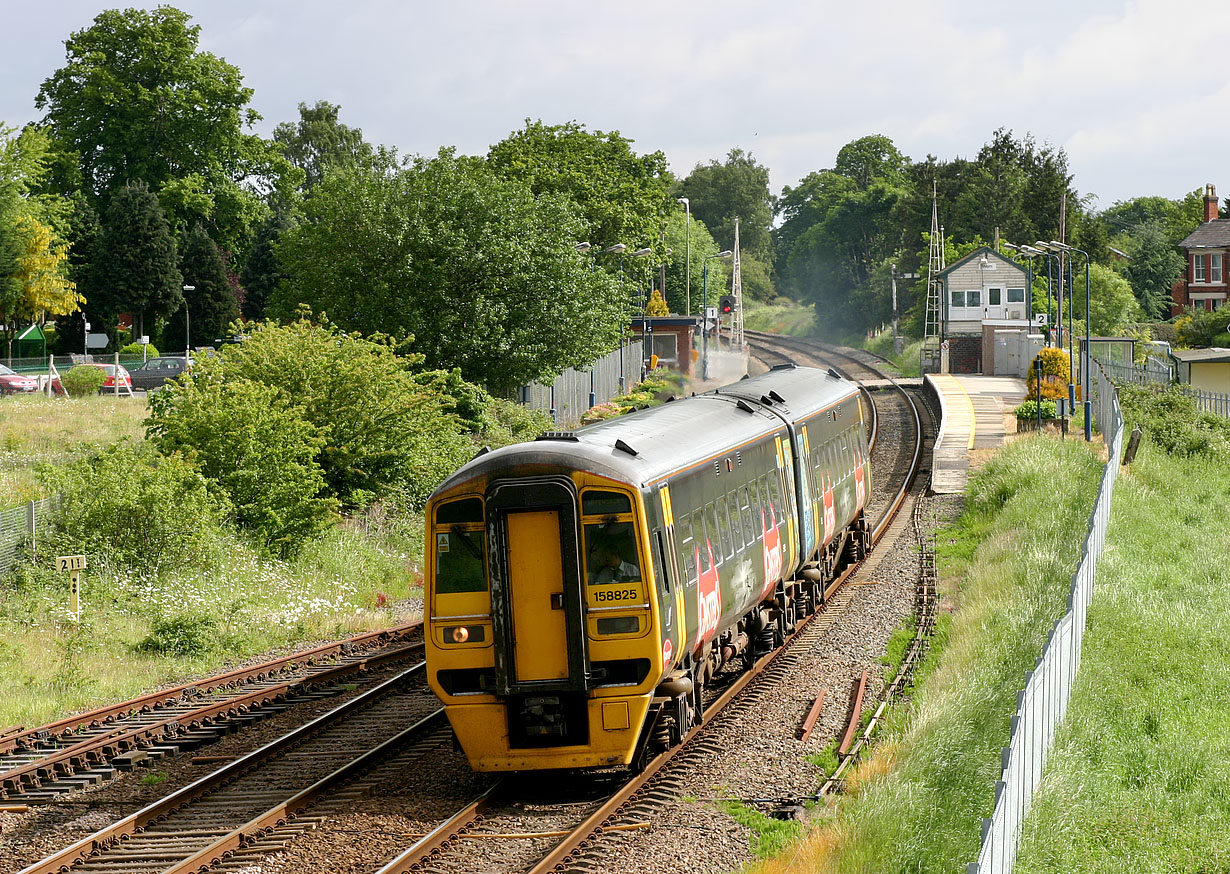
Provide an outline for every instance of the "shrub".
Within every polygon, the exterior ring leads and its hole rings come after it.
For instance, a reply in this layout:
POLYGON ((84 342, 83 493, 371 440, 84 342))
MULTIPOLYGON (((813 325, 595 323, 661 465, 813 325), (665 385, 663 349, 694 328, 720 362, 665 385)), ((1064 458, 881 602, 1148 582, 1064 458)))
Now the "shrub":
POLYGON ((330 526, 335 518, 336 499, 321 496, 326 481, 316 459, 330 434, 305 421, 301 407, 291 402, 280 389, 241 378, 228 382, 192 379, 151 399, 151 418, 146 422, 150 439, 165 453, 183 452, 226 495, 238 524, 255 534, 266 547, 284 556, 294 553, 301 542, 330 526))
POLYGON ((1189 347, 1207 347, 1213 345, 1215 335, 1226 332, 1230 314, 1223 310, 1212 310, 1190 309, 1175 321, 1175 332, 1178 344, 1189 347))
MULTIPOLYGON (((1018 420, 1033 420, 1037 418, 1039 404, 1033 399, 1029 399, 1015 408, 1014 414, 1018 420)), ((1054 419, 1058 417, 1057 405, 1054 400, 1043 400, 1041 404, 1042 419, 1054 419)))
POLYGON ((1230 461, 1230 421, 1218 415, 1200 411, 1192 398, 1174 388, 1158 391, 1149 387, 1128 383, 1116 385, 1124 416, 1129 425, 1137 425, 1162 449, 1171 455, 1205 455, 1230 461))
POLYGON ((200 565, 208 569, 215 546, 225 529, 225 517, 229 507, 225 499, 211 494, 206 481, 190 463, 178 456, 160 457, 148 446, 121 441, 96 454, 60 467, 43 466, 38 472, 49 492, 60 496, 59 508, 55 514, 48 554, 85 554, 98 559, 100 564, 146 570, 156 574, 164 568, 200 565))
POLYGON ((133 342, 124 346, 120 350, 120 355, 145 355, 150 358, 159 357, 161 353, 152 343, 144 346, 139 343, 133 342))
MULTIPOLYGON (((1040 350, 1036 360, 1041 358, 1043 375, 1041 393, 1043 399, 1059 399, 1067 396, 1067 384, 1071 378, 1071 363, 1067 352, 1061 348, 1049 347, 1040 350)), ((1028 397, 1036 397, 1036 387, 1035 366, 1031 364, 1028 372, 1026 393, 1028 397)))
POLYGON ((190 612, 184 614, 158 618, 153 621, 151 632, 133 647, 137 652, 181 657, 206 655, 217 646, 219 636, 218 622, 212 615, 200 612, 190 612))
POLYGON ((77 365, 61 376, 61 382, 70 397, 80 397, 98 393, 106 378, 106 374, 101 368, 88 365, 77 365))

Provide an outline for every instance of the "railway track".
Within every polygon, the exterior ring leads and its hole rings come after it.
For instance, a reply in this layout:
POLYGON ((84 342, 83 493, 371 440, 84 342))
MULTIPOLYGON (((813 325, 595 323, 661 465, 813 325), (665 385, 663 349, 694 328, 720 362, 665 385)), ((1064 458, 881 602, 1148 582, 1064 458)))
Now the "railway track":
POLYGON ((0 740, 0 801, 33 804, 50 801, 63 793, 114 779, 118 772, 198 748, 217 740, 222 734, 250 724, 307 698, 325 696, 324 690, 369 671, 422 654, 421 623, 412 623, 339 641, 270 661, 156 692, 28 730, 18 726, 0 740))

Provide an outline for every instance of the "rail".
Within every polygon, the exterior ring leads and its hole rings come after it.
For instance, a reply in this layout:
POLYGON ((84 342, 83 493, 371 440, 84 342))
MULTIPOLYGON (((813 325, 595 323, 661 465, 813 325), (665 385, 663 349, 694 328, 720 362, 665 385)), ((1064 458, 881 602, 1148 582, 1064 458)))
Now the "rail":
POLYGON ((1113 492, 1122 453, 1123 420, 1114 386, 1096 361, 1093 370, 1093 407, 1100 430, 1107 435, 1108 458, 1091 515, 1080 563, 1072 577, 1067 612, 1055 625, 1034 671, 1027 672, 1025 688, 1019 693, 1017 711, 1010 721, 1010 744, 1002 750, 1002 775, 995 788, 995 802, 992 816, 983 820, 981 848, 976 862, 968 863, 967 874, 1006 874, 1012 870, 1018 853, 1021 828, 1042 775, 1056 729, 1064 717, 1079 665, 1088 608, 1092 598, 1097 565, 1101 555, 1109 521, 1113 492))

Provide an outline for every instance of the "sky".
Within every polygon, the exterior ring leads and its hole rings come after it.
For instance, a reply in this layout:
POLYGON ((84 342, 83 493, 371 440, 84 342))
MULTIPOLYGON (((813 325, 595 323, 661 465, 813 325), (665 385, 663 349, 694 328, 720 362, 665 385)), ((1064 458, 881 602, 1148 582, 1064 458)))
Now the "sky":
MULTIPOLYGON (((434 154, 442 145, 479 155, 533 118, 553 125, 575 120, 591 130, 620 131, 639 153, 661 150, 679 177, 740 147, 769 169, 772 193, 832 164, 840 147, 858 137, 881 133, 913 160, 973 158, 999 127, 1065 150, 1076 189, 1099 209, 1142 194, 1177 198, 1210 182, 1230 196, 1230 73, 1219 59, 1230 24, 1230 4, 1222 0, 1032 0, 1031 4, 965 0, 809 0, 762 4, 688 0, 559 2, 548 0, 179 0, 201 29, 199 46, 239 68, 262 120, 252 130, 266 137, 279 122, 298 120, 298 103, 325 100, 340 106, 340 122, 362 130, 367 140, 409 154, 434 154)), ((0 123, 16 126, 42 117, 33 104, 41 84, 65 63, 64 41, 104 9, 157 4, 49 0, 42 4, 9 4, 0 33, 0 123)))

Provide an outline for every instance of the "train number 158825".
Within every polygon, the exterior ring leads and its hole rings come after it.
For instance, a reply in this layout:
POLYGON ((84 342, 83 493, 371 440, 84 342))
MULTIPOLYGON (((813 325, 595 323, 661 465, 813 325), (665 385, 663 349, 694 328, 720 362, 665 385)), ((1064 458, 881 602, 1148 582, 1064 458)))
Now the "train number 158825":
POLYGON ((607 601, 614 601, 633 600, 637 597, 638 593, 636 589, 599 589, 593 593, 595 600, 600 602, 607 601))

